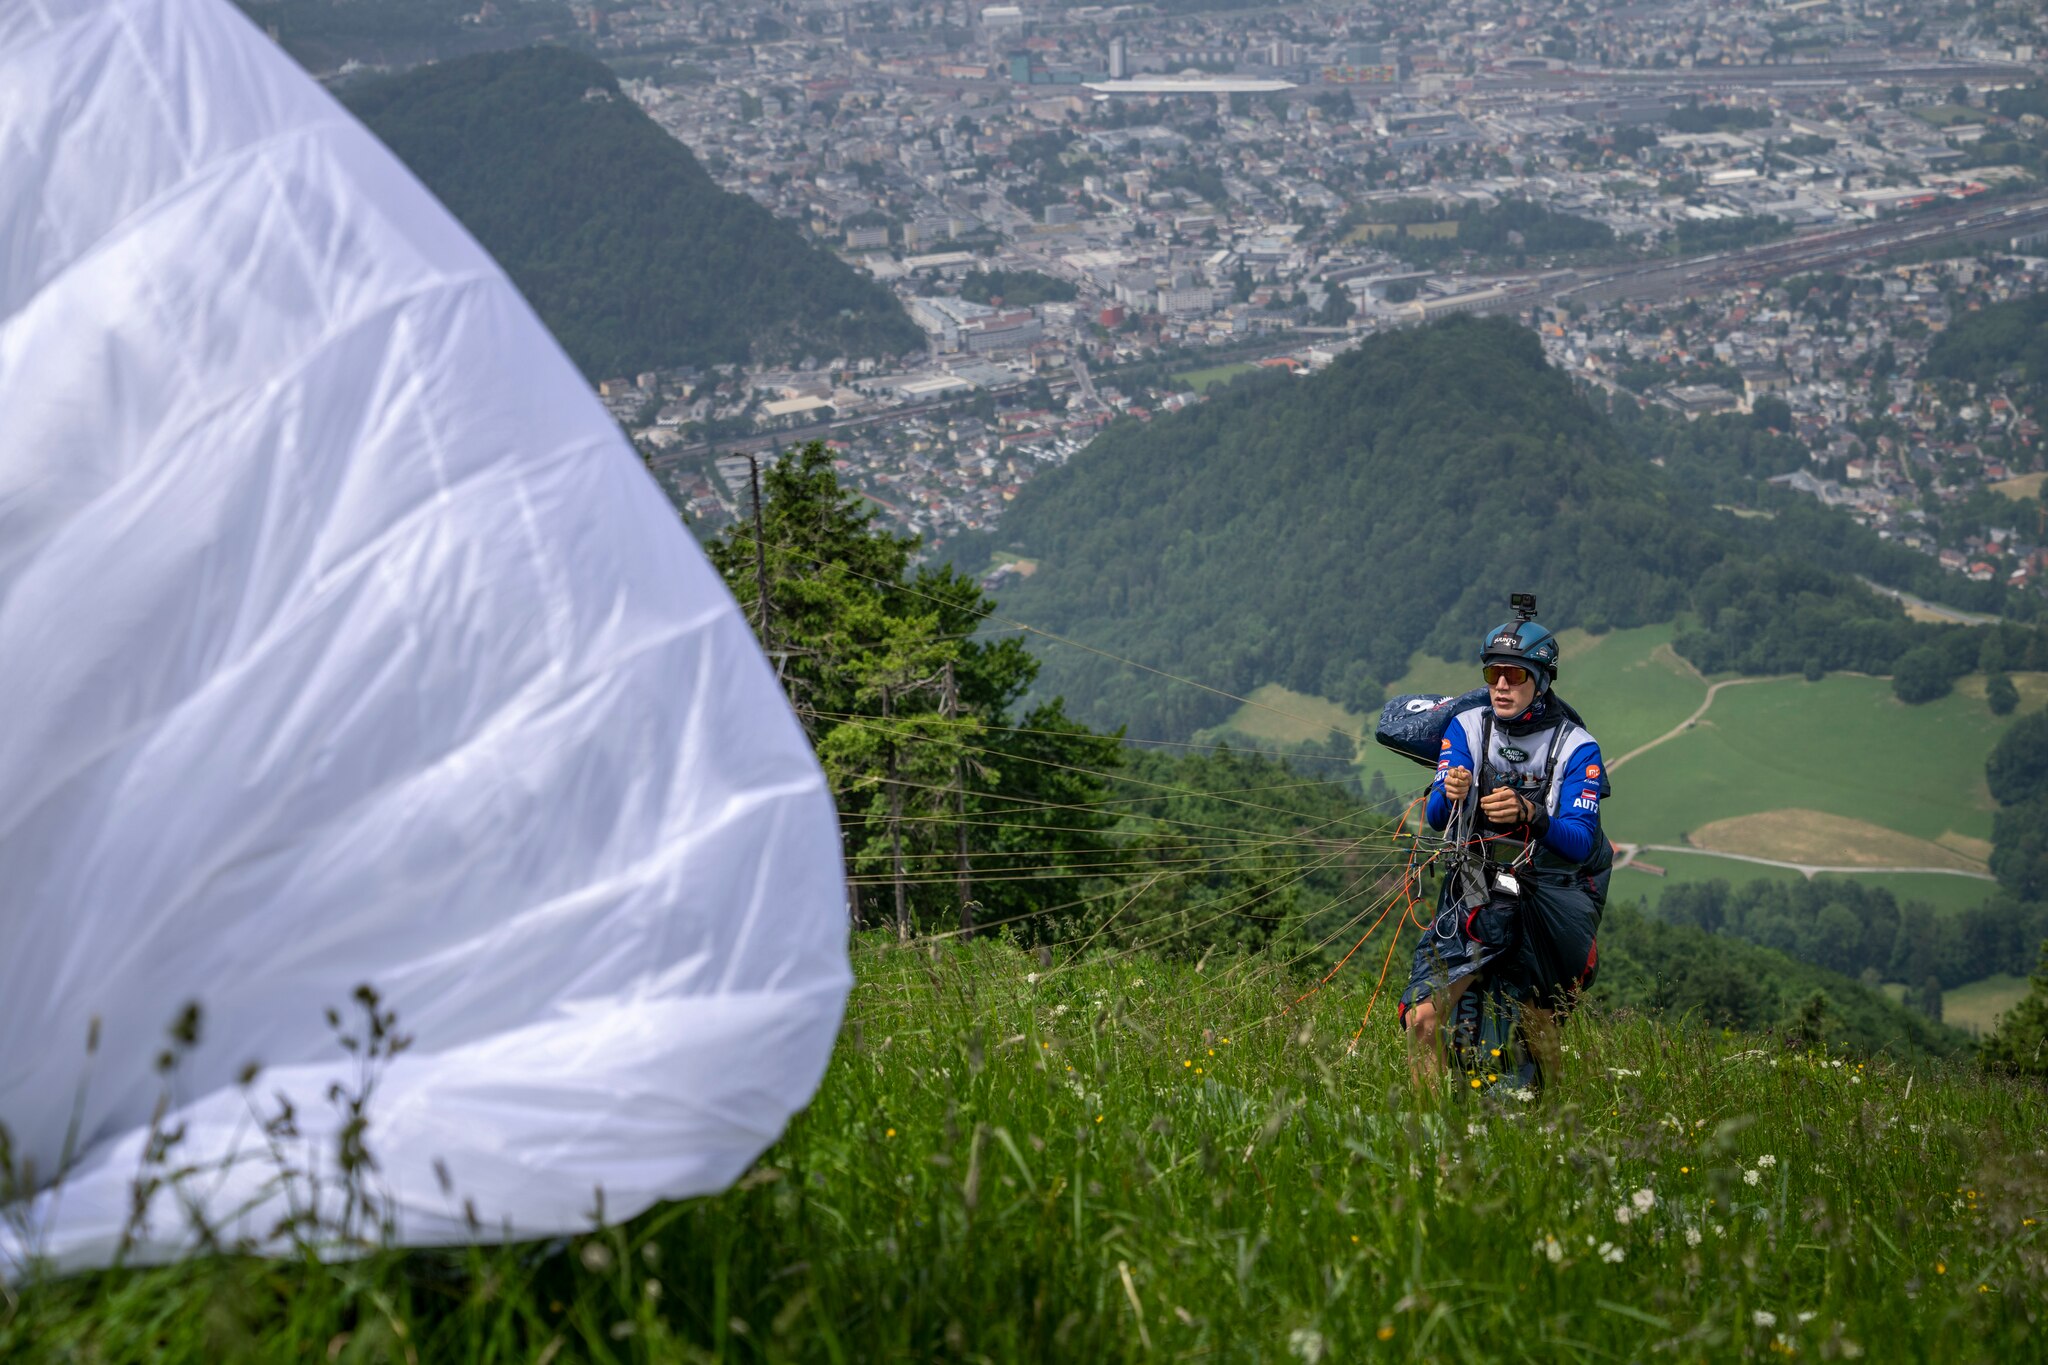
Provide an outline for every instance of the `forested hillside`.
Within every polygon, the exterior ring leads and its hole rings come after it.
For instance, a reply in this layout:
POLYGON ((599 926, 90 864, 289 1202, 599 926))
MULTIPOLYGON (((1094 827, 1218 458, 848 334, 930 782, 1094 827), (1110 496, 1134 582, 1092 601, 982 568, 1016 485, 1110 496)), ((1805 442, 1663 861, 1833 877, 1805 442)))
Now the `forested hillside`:
POLYGON ((475 0, 235 0, 241 10, 275 36, 291 55, 313 72, 326 72, 349 60, 400 66, 552 40, 574 32, 575 16, 566 0, 498 0, 488 5, 475 0))
POLYGON ((1962 315, 1931 344, 1925 370, 1932 377, 1975 383, 1984 387, 2003 386, 2024 401, 2037 400, 2048 387, 2048 295, 2033 294, 1962 315))
MULTIPOLYGON (((1508 323, 1464 322, 1375 338, 1308 381, 1277 375, 1242 378, 1202 405, 1150 423, 1113 426, 1079 459, 1028 484, 1003 522, 1001 539, 1040 560, 1038 575, 1004 599, 1006 612, 1175 672, 1238 692, 1271 680, 1360 709, 1377 709, 1382 684, 1402 673, 1417 646, 1455 647, 1499 618, 1511 588, 1538 592, 1548 622, 1616 627, 1666 619, 1683 605, 1687 583, 1717 559, 1717 546, 1542 357, 1535 336, 1508 323)), ((1210 697, 1088 654, 1049 650, 1048 680, 1095 715, 1184 731, 1216 720, 1210 697)))
POLYGON ((922 346, 922 336, 887 289, 819 250, 752 200, 721 190, 686 147, 664 132, 622 94, 609 71, 594 59, 552 47, 469 58, 407 73, 351 92, 350 106, 423 180, 502 264, 579 366, 592 378, 653 368, 786 357, 891 354, 922 346))
MULTIPOLYGON (((1845 669, 1884 673, 1911 654, 1904 700, 1939 697, 1992 646, 2000 669, 2048 661, 2048 642, 2032 631, 1977 632, 1916 622, 1854 575, 1928 592, 1933 562, 1758 482, 1784 463, 1778 442, 1727 424, 1680 431, 1608 418, 1545 363, 1535 337, 1506 320, 1459 320, 1373 338, 1316 377, 1245 376, 1190 410, 1110 428, 1079 458, 1025 486, 992 542, 958 548, 962 560, 997 546, 1037 559, 1037 573, 1004 593, 1004 613, 1144 664, 1240 694, 1272 682, 1370 714, 1417 649, 1465 659, 1517 589, 1538 593, 1546 624, 1599 630, 1697 616, 1678 648, 1703 668, 1773 672, 1845 669), (1735 491, 1776 497, 1776 517, 1740 520, 1712 505, 1735 491)), ((1225 718, 1230 701, 1077 648, 1047 645, 1044 682, 1090 720, 1178 738, 1225 718)), ((2009 605, 1997 587, 1983 587, 1982 610, 2009 605)))

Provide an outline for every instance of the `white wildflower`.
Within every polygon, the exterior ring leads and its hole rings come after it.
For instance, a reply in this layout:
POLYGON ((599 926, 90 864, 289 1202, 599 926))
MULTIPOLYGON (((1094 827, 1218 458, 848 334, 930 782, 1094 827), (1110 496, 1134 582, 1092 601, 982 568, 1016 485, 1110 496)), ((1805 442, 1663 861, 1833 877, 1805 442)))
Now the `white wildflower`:
POLYGON ((1068 1013, 1070 1008, 1067 1004, 1062 1003, 1054 1007, 1050 1012, 1050 1017, 1056 1019, 1061 1017, 1068 1013))
POLYGON ((1480 1137, 1484 1131, 1480 1124, 1473 1123, 1469 1123, 1466 1128, 1466 1136, 1473 1138, 1480 1137))
POLYGON ((1759 1184, 1761 1179, 1760 1170, 1750 1169, 1743 1172, 1743 1180, 1746 1185, 1755 1186, 1759 1184))
POLYGON ((1752 1321, 1755 1326, 1761 1328, 1770 1328, 1776 1325, 1777 1319, 1775 1314, 1767 1310, 1755 1310, 1752 1314, 1752 1321))
POLYGON ((1025 980, 1028 984, 1035 985, 1040 979, 1039 974, 1035 972, 1027 973, 1025 980))
POLYGON ((1685 1231, 1685 1240, 1688 1246, 1697 1247, 1702 1242, 1702 1235, 1696 1227, 1688 1227, 1685 1231))
POLYGON ((1327 1349, 1326 1339, 1318 1332, 1309 1328, 1298 1328, 1290 1333, 1288 1340, 1290 1353, 1309 1365, 1315 1365, 1323 1359, 1327 1349))
POLYGON ((1622 1068, 1609 1067, 1610 1075, 1616 1078, 1623 1078, 1639 1076, 1641 1071, 1622 1068))
POLYGON ((1532 1245, 1532 1254, 1541 1255, 1553 1264, 1561 1262, 1564 1254, 1563 1247, 1556 1237, 1547 1234, 1532 1245))
POLYGON ((1636 1211, 1645 1214, 1655 1207, 1657 1201, 1654 1192, 1648 1188, 1642 1188, 1633 1193, 1631 1201, 1636 1211))
POLYGON ((1602 1243, 1599 1250, 1599 1256, 1603 1262, 1614 1264, 1621 1263, 1625 1258, 1625 1253, 1623 1249, 1611 1243, 1602 1243))
POLYGON ((1802 1326, 1815 1319, 1816 1313, 1812 1311, 1804 1311, 1795 1315, 1795 1323, 1802 1326))
POLYGON ((1712 1231, 1717 1238, 1725 1237, 1726 1230, 1724 1225, 1717 1223, 1712 1225, 1712 1231))
POLYGON ((1613 1217, 1618 1224, 1627 1225, 1632 1221, 1633 1213, 1630 1207, 1626 1204, 1615 1207, 1613 1217))
POLYGON ((1777 1158, 1772 1154, 1767 1153, 1759 1157, 1757 1161, 1758 1168, 1769 1169, 1774 1167, 1777 1163, 1777 1158))

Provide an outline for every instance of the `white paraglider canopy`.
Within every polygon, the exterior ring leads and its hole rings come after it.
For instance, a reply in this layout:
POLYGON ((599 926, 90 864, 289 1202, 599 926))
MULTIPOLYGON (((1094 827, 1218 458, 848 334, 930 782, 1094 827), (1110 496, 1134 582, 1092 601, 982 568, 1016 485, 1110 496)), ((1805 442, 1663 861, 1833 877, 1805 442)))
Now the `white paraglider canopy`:
POLYGON ((849 985, 840 844, 826 783, 739 610, 601 406, 500 270, 391 155, 224 0, 0 2, 0 709, 0 1115, 12 1157, 0 1274, 176 1256, 199 1243, 201 1222, 224 1243, 276 1249, 319 1178, 318 1220, 331 1236, 347 1184, 373 1196, 369 1217, 406 1245, 562 1233, 669 1198, 722 1189, 774 1139, 820 1081, 849 985), (336 1036, 371 1041, 361 984, 411 1045, 366 1067, 336 1036), (339 1131, 367 1084, 371 1167, 341 1180, 339 1131), (150 1152, 152 1133, 183 1130, 171 1153, 150 1152))

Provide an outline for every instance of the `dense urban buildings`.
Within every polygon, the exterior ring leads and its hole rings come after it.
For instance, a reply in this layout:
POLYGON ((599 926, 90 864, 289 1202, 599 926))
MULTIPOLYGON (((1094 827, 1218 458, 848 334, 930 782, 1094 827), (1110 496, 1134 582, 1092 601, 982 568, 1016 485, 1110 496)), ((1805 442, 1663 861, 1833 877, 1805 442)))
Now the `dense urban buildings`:
POLYGON ((1779 485, 1841 506, 1964 574, 2034 581, 2048 566, 2043 526, 1996 526, 1997 489, 2026 490, 2042 459, 2038 425, 2016 396, 1920 375, 1929 341, 1961 313, 2038 289, 2048 268, 2048 97, 2037 93, 2048 18, 2033 6, 1848 3, 1428 4, 1240 6, 648 0, 577 8, 580 40, 615 68, 632 98, 698 155, 726 187, 751 196, 896 291, 928 343, 892 360, 820 355, 778 366, 622 376, 601 387, 691 516, 716 526, 745 506, 745 461, 718 458, 817 434, 833 442, 844 478, 930 545, 990 525, 1033 472, 1073 456, 1109 421, 1148 419, 1255 365, 1315 371, 1364 334, 1462 313, 1507 313, 1540 330, 1553 361, 1608 397, 1694 417, 1732 410, 1783 421, 1812 457, 1779 485))

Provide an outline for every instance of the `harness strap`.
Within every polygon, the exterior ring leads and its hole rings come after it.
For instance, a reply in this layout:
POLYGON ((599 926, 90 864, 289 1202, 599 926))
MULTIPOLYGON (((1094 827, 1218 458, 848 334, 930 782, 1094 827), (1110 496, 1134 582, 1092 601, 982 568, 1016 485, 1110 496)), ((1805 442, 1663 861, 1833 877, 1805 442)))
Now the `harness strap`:
MULTIPOLYGON (((1491 743, 1494 725, 1494 713, 1489 705, 1482 716, 1479 751, 1474 761, 1479 770, 1475 777, 1472 799, 1476 826, 1478 799, 1491 790, 1491 743)), ((1555 775, 1565 737, 1574 724, 1566 717, 1560 716, 1553 730, 1546 757, 1541 786, 1537 794, 1547 805, 1555 780, 1555 775)), ((1534 858, 1535 839, 1524 840, 1523 847, 1511 865, 1520 866, 1534 858)))

